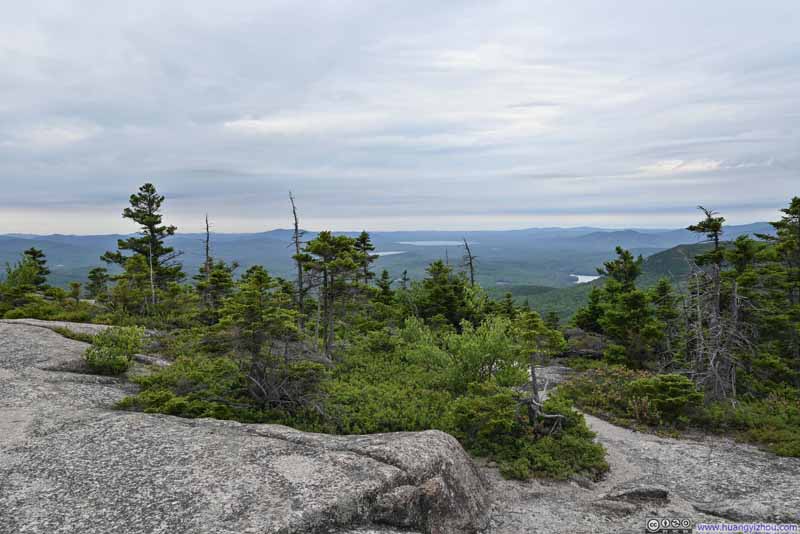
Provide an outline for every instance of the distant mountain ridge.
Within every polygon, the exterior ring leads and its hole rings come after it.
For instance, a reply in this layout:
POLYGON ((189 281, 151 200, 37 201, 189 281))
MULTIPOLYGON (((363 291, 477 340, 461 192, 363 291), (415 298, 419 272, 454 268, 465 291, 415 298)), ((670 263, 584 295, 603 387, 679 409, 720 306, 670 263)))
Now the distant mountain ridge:
MULTIPOLYGON (((466 238, 471 244, 472 251, 478 258, 478 282, 487 287, 494 287, 497 283, 565 287, 574 284, 573 274, 594 274, 596 267, 614 255, 614 248, 619 245, 645 257, 682 244, 697 243, 702 237, 683 229, 611 229, 591 227, 563 228, 549 227, 509 230, 465 231, 395 231, 370 233, 378 252, 393 252, 376 260, 376 269, 386 269, 397 279, 405 269, 412 278, 423 277, 426 266, 436 259, 447 259, 458 269, 463 251, 460 243, 466 238)), ((45 251, 52 271, 51 284, 64 285, 73 280, 84 281, 90 267, 103 265, 99 258, 105 251, 116 249, 117 240, 136 234, 66 235, 0 234, 0 265, 17 261, 22 251, 32 246, 45 251)), ((254 264, 264 265, 270 272, 280 276, 292 276, 291 230, 282 228, 256 233, 211 233, 212 255, 227 261, 238 261, 243 269, 254 264)), ((169 239, 170 245, 183 252, 180 258, 188 275, 193 274, 203 261, 203 242, 205 235, 201 233, 179 233, 169 239)), ((725 239, 733 239, 741 234, 770 233, 772 229, 768 223, 760 222, 746 225, 733 225, 726 227, 725 239)), ((317 233, 309 230, 305 235, 306 240, 312 239, 317 233)), ((355 236, 358 232, 336 232, 355 236)))

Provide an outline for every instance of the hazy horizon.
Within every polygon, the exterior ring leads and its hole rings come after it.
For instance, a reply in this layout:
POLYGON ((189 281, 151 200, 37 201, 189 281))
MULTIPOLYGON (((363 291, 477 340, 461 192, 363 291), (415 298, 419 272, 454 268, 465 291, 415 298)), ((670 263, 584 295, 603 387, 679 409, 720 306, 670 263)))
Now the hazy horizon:
POLYGON ((153 182, 166 197, 166 220, 189 232, 201 230, 204 212, 225 232, 248 232, 289 225, 288 190, 295 192, 304 227, 343 229, 506 229, 536 226, 681 227, 697 220, 697 203, 719 210, 732 224, 773 219, 797 192, 800 175, 800 107, 800 9, 795 1, 617 2, 612 6, 591 1, 411 2, 320 2, 310 6, 275 1, 111 3, 97 0, 35 2, 9 4, 0 23, 0 186, 0 232, 76 233, 127 232, 132 228, 118 216, 131 193, 144 182, 153 182))
MULTIPOLYGON (((459 228, 449 229, 436 228, 396 229, 389 230, 364 228, 354 229, 309 228, 302 227, 303 232, 314 234, 324 230, 330 230, 336 233, 357 233, 364 230, 374 233, 398 233, 413 232, 448 233, 505 232, 521 231, 570 230, 606 231, 611 232, 622 231, 665 232, 683 229, 697 221, 692 221, 683 226, 665 227, 620 226, 619 227, 583 225, 569 226, 531 226, 527 227, 470 229, 459 228)), ((120 232, 86 233, 54 232, 44 233, 12 231, 0 231, 0 236, 16 236, 14 235, 45 237, 50 235, 73 236, 81 237, 87 236, 128 235, 138 234, 136 230, 120 232)), ((212 228, 211 235, 242 235, 266 233, 283 231, 291 233, 292 228, 288 227, 277 227, 251 231, 219 231, 212 228)), ((726 221, 726 227, 733 226, 737 227, 770 222, 767 220, 759 220, 739 223, 726 221)), ((179 227, 175 235, 190 235, 203 234, 206 230, 184 231, 179 227)))

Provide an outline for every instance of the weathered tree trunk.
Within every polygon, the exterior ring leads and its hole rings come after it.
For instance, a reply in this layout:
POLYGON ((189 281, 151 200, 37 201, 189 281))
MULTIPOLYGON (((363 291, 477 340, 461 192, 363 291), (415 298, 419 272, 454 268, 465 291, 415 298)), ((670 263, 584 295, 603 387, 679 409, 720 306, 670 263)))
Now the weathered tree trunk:
POLYGON ((210 253, 210 227, 208 217, 208 213, 205 216, 205 231, 204 254, 205 252, 204 266, 206 281, 209 282, 211 277, 212 265, 212 261, 210 253))
POLYGON ((533 424, 538 418, 540 412, 541 402, 538 388, 536 372, 536 353, 532 352, 529 359, 531 391, 531 401, 528 406, 528 411, 529 421, 533 424))
POLYGON ((289 196, 292 208, 293 222, 293 237, 292 239, 296 256, 295 260, 297 273, 296 305, 299 313, 298 318, 298 326, 302 332, 305 325, 305 294, 306 290, 304 284, 303 267, 299 257, 301 251, 302 237, 303 233, 300 229, 298 216, 294 198, 290 191, 289 196))
POLYGON ((464 259, 465 263, 468 268, 470 280, 470 283, 473 287, 475 284, 475 266, 474 262, 475 258, 472 254, 467 240, 464 237, 463 239, 465 251, 465 255, 464 259))

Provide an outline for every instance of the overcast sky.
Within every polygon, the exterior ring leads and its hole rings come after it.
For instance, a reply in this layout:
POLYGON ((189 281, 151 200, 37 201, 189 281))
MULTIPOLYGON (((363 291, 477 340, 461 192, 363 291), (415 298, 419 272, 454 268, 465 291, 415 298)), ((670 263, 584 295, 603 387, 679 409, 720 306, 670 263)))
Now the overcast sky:
POLYGON ((772 218, 800 189, 800 1, 768 1, 445 1, 275 2, 271 1, 33 1, 4 3, 0 28, 0 232, 106 233, 133 229, 119 217, 130 193, 149 180, 167 196, 166 217, 186 231, 198 231, 207 210, 217 231, 257 231, 289 225, 287 191, 295 192, 305 227, 316 229, 480 229, 583 225, 657 227, 684 226, 697 218, 694 207, 698 202, 715 208, 737 224, 772 218))

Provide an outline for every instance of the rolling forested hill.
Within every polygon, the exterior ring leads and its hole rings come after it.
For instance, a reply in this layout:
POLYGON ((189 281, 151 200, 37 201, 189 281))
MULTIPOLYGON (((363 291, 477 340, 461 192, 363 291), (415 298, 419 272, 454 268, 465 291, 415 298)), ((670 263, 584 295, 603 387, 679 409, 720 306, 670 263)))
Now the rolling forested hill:
MULTIPOLYGON (((614 256, 614 248, 618 245, 650 258, 643 280, 652 284, 662 274, 680 274, 685 266, 681 246, 662 256, 661 251, 687 243, 696 243, 697 236, 685 230, 616 230, 583 227, 579 228, 534 228, 521 230, 470 232, 431 231, 377 232, 370 234, 380 256, 375 266, 376 270, 387 269, 394 278, 399 278, 405 269, 411 279, 421 278, 427 266, 436 259, 447 259, 451 265, 461 265, 463 252, 462 240, 467 239, 477 260, 477 280, 495 296, 509 291, 521 300, 528 297, 531 304, 566 315, 580 305, 588 291, 588 284, 575 285, 574 274, 593 275, 597 267, 614 256)), ((35 247, 45 251, 51 271, 50 284, 64 286, 73 280, 84 281, 90 268, 102 265, 98 257, 106 251, 115 249, 117 240, 123 235, 56 235, 0 234, 0 265, 16 262, 24 249, 35 247)), ((272 274, 291 277, 293 271, 289 230, 277 229, 268 232, 244 234, 212 234, 212 255, 227 261, 238 261, 243 269, 255 264, 265 265, 272 274)), ((183 253, 180 259, 187 274, 193 274, 203 261, 203 234, 177 234, 167 241, 183 253)), ((766 222, 748 225, 726 227, 726 238, 734 239, 737 235, 771 231, 766 222)), ((316 234, 308 232, 305 239, 311 239, 316 234)))
MULTIPOLYGON (((528 285, 512 285, 501 288, 495 287, 490 290, 491 295, 498 298, 507 292, 511 292, 517 302, 527 301, 534 309, 543 313, 555 311, 563 321, 569 319, 579 307, 584 304, 592 287, 604 284, 601 278, 589 283, 575 284, 569 287, 558 288, 528 285)), ((662 278, 667 278, 677 287, 682 287, 690 270, 690 262, 696 256, 710 249, 710 245, 705 242, 686 245, 679 245, 652 255, 645 259, 642 275, 637 282, 639 287, 646 288, 652 287, 662 278)))

